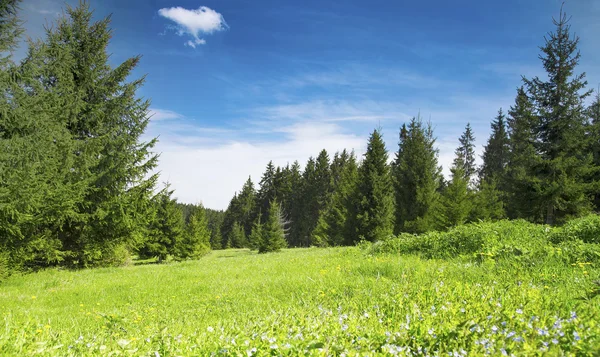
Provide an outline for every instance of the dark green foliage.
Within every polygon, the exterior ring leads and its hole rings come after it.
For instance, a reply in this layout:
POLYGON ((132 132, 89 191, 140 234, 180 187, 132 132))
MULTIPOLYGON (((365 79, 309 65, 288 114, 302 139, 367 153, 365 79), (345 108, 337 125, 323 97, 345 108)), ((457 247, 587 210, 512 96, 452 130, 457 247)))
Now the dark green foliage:
POLYGON ((470 215, 469 221, 486 220, 498 220, 506 217, 505 211, 505 207, 503 199, 505 195, 496 187, 496 180, 487 181, 485 180, 479 183, 478 191, 472 193, 473 205, 470 215))
POLYGON ((336 246, 352 243, 347 241, 348 237, 352 236, 352 219, 353 203, 352 198, 356 187, 358 176, 358 171, 356 159, 354 152, 349 153, 345 150, 340 154, 336 153, 331 166, 332 175, 333 193, 329 203, 322 212, 320 216, 316 227, 313 233, 313 244, 319 246, 336 246))
POLYGON ((455 153, 456 157, 454 163, 455 168, 460 164, 463 173, 468 184, 471 185, 474 176, 477 171, 475 164, 475 150, 474 152, 475 144, 475 138, 471 128, 470 124, 468 122, 464 132, 459 139, 460 144, 455 153))
POLYGON ((580 216, 590 211, 591 205, 589 196, 595 186, 591 179, 598 168, 593 166, 593 156, 587 151, 585 99, 592 92, 584 90, 586 85, 585 74, 574 74, 581 55, 577 49, 579 39, 571 35, 566 14, 561 11, 560 18, 554 21, 556 30, 548 35, 540 57, 547 74, 547 79, 534 78, 530 80, 524 79, 528 91, 533 101, 537 118, 535 129, 537 139, 535 143, 536 150, 540 155, 540 160, 534 165, 536 204, 544 211, 544 220, 548 225, 563 222, 570 217, 580 216))
POLYGON ((451 169, 452 178, 444 190, 442 197, 437 217, 439 228, 445 228, 454 227, 466 223, 473 208, 473 194, 469 189, 469 185, 467 181, 466 176, 463 171, 464 166, 459 157, 454 163, 455 166, 451 169))
POLYGON ((277 195, 275 181, 276 169, 271 160, 268 164, 259 184, 260 187, 257 193, 256 201, 257 201, 256 207, 256 211, 255 216, 262 212, 267 212, 271 201, 276 199, 277 195))
POLYGON ((256 200, 256 194, 255 190, 254 185, 250 177, 248 179, 244 185, 238 197, 239 221, 243 226, 245 235, 249 235, 252 228, 252 224, 254 219, 256 200))
POLYGON ((264 232, 262 221, 262 216, 261 214, 254 220, 250 235, 248 237, 248 245, 251 249, 258 250, 262 243, 264 232))
POLYGON ((393 180, 395 188, 396 218, 396 232, 422 233, 433 229, 435 224, 434 209, 439 200, 438 190, 440 186, 441 170, 438 164, 438 150, 434 147, 435 141, 431 124, 424 125, 420 119, 414 117, 406 128, 404 124, 400 133, 399 149, 392 168, 393 180))
POLYGON ((309 160, 309 162, 303 176, 302 191, 303 211, 301 236, 303 237, 302 246, 310 246, 316 243, 322 244, 322 242, 313 242, 313 233, 318 223, 319 219, 329 202, 332 188, 332 180, 329 160, 329 156, 326 150, 322 150, 319 154, 314 164, 309 160))
POLYGON ((491 126, 492 131, 487 144, 484 148, 484 152, 482 156, 483 164, 479 172, 480 182, 503 182, 505 178, 510 149, 508 136, 506 128, 506 119, 502 109, 500 109, 496 118, 492 121, 491 126))
POLYGON ((236 248, 247 247, 248 245, 246 238, 245 230, 243 225, 236 221, 232 224, 232 228, 229 234, 227 242, 228 242, 227 248, 236 248))
POLYGON ((394 219, 394 207, 393 188, 388 161, 388 154, 379 129, 374 131, 370 137, 364 159, 358 171, 358 181, 355 200, 356 218, 354 233, 349 239, 357 242, 362 240, 375 241, 388 238, 393 233, 394 219))
POLYGON ((183 240, 185 235, 184 226, 184 221, 182 211, 178 209, 176 199, 172 198, 173 191, 169 189, 169 185, 153 198, 156 210, 154 217, 150 223, 147 238, 138 250, 138 254, 140 258, 151 258, 156 257, 159 261, 163 261, 170 255, 175 255, 177 243, 183 240))
POLYGON ((182 237, 176 243, 174 254, 178 259, 190 259, 198 258, 210 251, 211 247, 210 243, 211 233, 208 228, 208 223, 204 206, 200 205, 194 207, 191 211, 185 226, 185 231, 182 237))
MULTIPOLYGON (((597 168, 600 167, 600 92, 597 92, 592 104, 588 109, 587 113, 589 122, 588 123, 589 151, 592 153, 594 166, 597 168)), ((600 171, 597 171, 595 175, 592 176, 592 180, 595 181, 595 186, 593 190, 596 192, 593 196, 594 208, 596 212, 600 212, 600 187, 598 183, 600 182, 600 171)))
POLYGON ((532 221, 539 221, 540 211, 535 202, 536 197, 534 188, 535 182, 533 175, 533 167, 539 159, 534 145, 535 141, 535 128, 537 119, 534 115, 533 105, 522 86, 517 92, 515 103, 509 111, 508 123, 509 137, 509 155, 505 183, 507 195, 507 214, 510 219, 523 218, 532 221))
POLYGON ((283 203, 284 213, 289 214, 290 222, 289 233, 287 237, 289 246, 293 247, 300 246, 301 242, 302 232, 303 200, 302 192, 303 178, 298 161, 295 161, 290 169, 289 179, 292 192, 288 201, 283 203))
MULTIPOLYGON (((7 52, 14 50, 23 31, 20 25, 20 22, 17 16, 18 10, 18 6, 21 0, 0 0, 0 53, 7 52)), ((3 60, 0 56, 0 65, 3 65, 3 60)))
MULTIPOLYGON (((259 243, 258 248, 259 253, 275 252, 287 246, 287 243, 285 237, 285 227, 287 223, 280 206, 276 201, 272 201, 269 208, 267 218, 262 228, 262 236, 259 243)), ((252 238, 256 240, 256 237, 252 238)))

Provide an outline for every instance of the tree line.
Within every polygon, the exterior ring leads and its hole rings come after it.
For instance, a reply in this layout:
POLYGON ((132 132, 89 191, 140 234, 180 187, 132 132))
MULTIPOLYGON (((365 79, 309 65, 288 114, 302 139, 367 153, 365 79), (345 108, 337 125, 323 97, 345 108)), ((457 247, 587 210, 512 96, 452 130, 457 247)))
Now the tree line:
POLYGON ((581 56, 577 48, 579 39, 570 32, 567 16, 561 11, 560 17, 554 21, 555 31, 548 34, 539 56, 548 78, 523 78, 513 104, 506 114, 502 108, 491 122, 491 134, 484 148, 481 167, 477 167, 473 131, 469 123, 459 139, 449 179, 445 179, 441 172, 432 124, 417 117, 400 127, 398 149, 390 161, 379 129, 372 131, 366 151, 360 163, 353 152, 345 150, 335 153, 332 159, 325 149, 309 159, 302 171, 299 162, 277 168, 270 161, 256 189, 250 178, 231 200, 221 227, 222 239, 220 247, 252 247, 252 227, 273 202, 277 202, 283 211, 287 247, 352 245, 362 240, 374 241, 404 232, 417 233, 439 230, 478 220, 523 219, 538 223, 561 224, 568 220, 600 209, 600 97, 597 92, 588 107, 585 102, 594 92, 586 88, 585 73, 575 72, 581 56))
POLYGON ((365 155, 359 160, 352 151, 344 150, 331 156, 324 150, 301 167, 298 162, 278 168, 270 161, 257 187, 249 178, 223 213, 199 206, 178 204, 169 185, 158 186, 156 139, 145 141, 141 138, 149 122, 149 102, 136 94, 145 78, 129 79, 141 57, 133 57, 114 67, 110 65, 107 49, 111 35, 108 18, 93 22, 91 11, 85 1, 70 9, 38 40, 28 40, 25 58, 16 62, 12 55, 23 34, 16 0, 0 0, 0 276, 4 265, 23 270, 51 266, 82 267, 122 264, 134 254, 140 258, 183 259, 199 257, 211 249, 247 247, 266 252, 291 247, 352 245, 362 240, 373 241, 403 232, 419 233, 456 226, 470 221, 509 218, 556 224, 600 208, 600 97, 586 88, 585 74, 575 72, 579 61, 578 38, 572 35, 565 14, 555 21, 556 30, 548 35, 540 57, 548 78, 524 78, 513 104, 506 114, 501 110, 491 124, 492 132, 484 150, 482 167, 475 167, 474 135, 469 124, 460 138, 449 180, 442 176, 432 124, 415 117, 399 129, 399 147, 390 159, 379 129, 371 133, 365 155))

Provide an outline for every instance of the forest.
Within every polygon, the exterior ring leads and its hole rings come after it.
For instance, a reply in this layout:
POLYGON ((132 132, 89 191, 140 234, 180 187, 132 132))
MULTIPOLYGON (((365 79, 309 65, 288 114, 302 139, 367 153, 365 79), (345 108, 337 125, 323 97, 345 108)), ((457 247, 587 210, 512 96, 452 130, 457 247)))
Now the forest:
POLYGON ((107 49, 111 37, 110 18, 95 21, 88 4, 66 9, 66 14, 46 30, 45 38, 28 41, 25 59, 14 61, 11 54, 21 40, 22 30, 17 0, 1 0, 0 5, 0 155, 0 275, 49 267, 78 268, 127 264, 131 259, 182 260, 201 257, 212 249, 249 248, 264 252, 276 251, 285 247, 342 246, 385 240, 397 235, 443 231, 472 222, 520 219, 555 226, 600 210, 600 94, 589 87, 584 73, 579 71, 578 37, 571 33, 567 15, 561 12, 541 46, 540 59, 547 77, 522 78, 522 83, 517 83, 514 104, 491 120, 491 132, 484 149, 481 166, 476 165, 474 135, 469 122, 458 140, 450 178, 442 175, 433 123, 424 121, 418 116, 399 126, 397 150, 390 152, 386 149, 381 128, 370 133, 366 153, 360 158, 350 149, 332 154, 323 150, 303 165, 297 161, 278 168, 270 161, 257 185, 249 178, 231 200, 226 212, 211 210, 199 204, 179 204, 169 184, 159 185, 158 154, 153 150, 157 139, 141 141, 150 120, 149 101, 136 95, 145 78, 129 79, 141 59, 138 55, 112 67, 107 49))

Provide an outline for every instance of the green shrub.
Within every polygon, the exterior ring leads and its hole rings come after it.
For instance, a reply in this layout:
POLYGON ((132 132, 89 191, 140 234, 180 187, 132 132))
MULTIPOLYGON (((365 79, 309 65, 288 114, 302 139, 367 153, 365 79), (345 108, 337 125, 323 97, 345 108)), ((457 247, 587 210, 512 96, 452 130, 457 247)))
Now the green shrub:
POLYGON ((570 221, 550 235, 550 242, 557 244, 564 242, 580 240, 585 243, 593 243, 597 244, 600 243, 600 215, 593 214, 580 218, 574 219, 570 221))

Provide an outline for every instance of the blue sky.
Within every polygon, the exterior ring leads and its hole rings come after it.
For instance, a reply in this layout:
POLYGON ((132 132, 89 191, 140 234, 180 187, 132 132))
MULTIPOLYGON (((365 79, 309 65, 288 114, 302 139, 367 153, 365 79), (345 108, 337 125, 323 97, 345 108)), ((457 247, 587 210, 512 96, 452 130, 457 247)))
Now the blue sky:
MULTIPOLYGON (((346 147, 363 153, 369 133, 376 127, 381 126, 390 153, 397 149, 398 128, 417 113, 434 124, 440 152, 440 161, 447 173, 459 135, 468 121, 474 126, 479 153, 489 134, 489 123, 500 107, 509 109, 522 76, 544 76, 538 57, 544 34, 553 29, 552 16, 558 16, 561 0, 456 1, 436 0, 408 1, 372 1, 178 0, 90 0, 97 19, 112 14, 113 39, 109 49, 113 66, 134 55, 141 54, 143 59, 134 76, 147 75, 147 82, 139 94, 152 100, 153 119, 146 136, 159 136, 160 169, 163 180, 171 183, 181 201, 193 203, 202 202, 208 207, 224 209, 234 192, 240 189, 249 174, 257 182, 269 159, 282 166, 297 159, 302 163, 325 147, 331 154, 346 147)), ((590 88, 600 83, 600 46, 596 45, 600 34, 600 0, 569 0, 565 4, 574 31, 581 37, 580 48, 582 55, 580 70, 587 72, 590 88)), ((70 0, 23 0, 22 7, 28 35, 35 38, 43 35, 43 24, 52 22, 70 0)))

